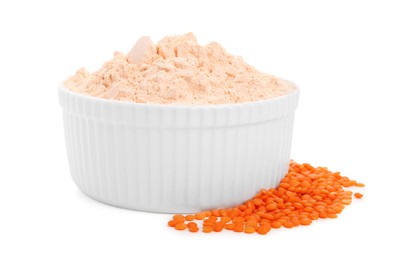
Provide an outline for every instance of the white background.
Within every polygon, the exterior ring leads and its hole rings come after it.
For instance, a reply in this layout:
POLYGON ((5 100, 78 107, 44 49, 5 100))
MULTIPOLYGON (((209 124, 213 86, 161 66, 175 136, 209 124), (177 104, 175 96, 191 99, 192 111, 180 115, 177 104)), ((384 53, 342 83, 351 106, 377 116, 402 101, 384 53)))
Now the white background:
POLYGON ((414 168, 413 114, 414 62, 414 10, 409 1, 341 1, 311 1, 278 3, 274 1, 147 1, 46 2, 46 1, 0 1, 0 259, 154 259, 162 256, 171 259, 253 258, 270 259, 369 259, 382 256, 386 259, 412 259, 413 210, 414 168), (217 40, 230 53, 243 56, 246 61, 261 70, 296 82, 301 88, 301 99, 296 118, 292 154, 294 160, 324 166, 365 183, 364 198, 353 203, 335 220, 318 221, 308 227, 274 230, 266 236, 233 233, 195 234, 178 232, 165 227, 170 215, 130 211, 100 204, 84 196, 71 180, 65 151, 61 111, 57 99, 57 85, 80 67, 95 70, 116 51, 127 52, 140 36, 149 35, 156 41, 166 35, 186 33, 192 31, 202 44, 217 40))

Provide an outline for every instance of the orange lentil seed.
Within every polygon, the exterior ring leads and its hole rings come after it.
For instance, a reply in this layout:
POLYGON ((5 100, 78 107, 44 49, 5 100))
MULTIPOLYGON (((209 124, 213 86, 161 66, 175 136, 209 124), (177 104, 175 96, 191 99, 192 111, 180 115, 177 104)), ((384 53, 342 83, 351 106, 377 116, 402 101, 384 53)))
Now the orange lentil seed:
POLYGON ((186 215, 185 218, 186 221, 193 221, 195 219, 194 215, 186 215))
POLYGON ((255 220, 249 220, 245 222, 245 226, 247 227, 251 227, 256 228, 258 224, 259 223, 255 220))
POLYGON ((307 218, 304 218, 300 220, 300 224, 303 225, 310 225, 312 222, 312 220, 307 218))
POLYGON ((243 232, 244 228, 244 227, 243 223, 239 224, 235 224, 234 229, 233 227, 233 231, 238 232, 243 232))
POLYGON ((188 227, 187 226, 185 223, 181 222, 179 224, 178 222, 175 226, 175 229, 177 230, 181 230, 179 231, 184 230, 188 227))
POLYGON ((205 233, 209 233, 213 231, 213 227, 211 226, 203 226, 203 232, 205 233))
POLYGON ((199 220, 203 220, 206 216, 207 215, 203 212, 199 212, 195 214, 195 219, 199 220))
POLYGON ((173 217, 173 221, 174 219, 177 223, 181 222, 184 222, 185 221, 185 217, 183 215, 179 214, 175 214, 173 217))
POLYGON ((283 225, 278 221, 272 221, 271 226, 273 228, 279 228, 283 225))
POLYGON ((173 227, 175 227, 177 223, 175 220, 171 220, 168 222, 168 226, 173 227))
POLYGON ((232 221, 231 220, 231 218, 227 216, 223 216, 225 217, 221 217, 220 221, 224 222, 225 223, 232 221))
POLYGON ((199 229, 196 223, 194 222, 189 222, 187 225, 188 228, 190 232, 198 232, 199 230, 199 229))
POLYGON ((189 231, 194 233, 199 231, 199 228, 197 227, 191 227, 193 228, 189 228, 189 231))
POLYGON ((235 224, 233 223, 230 223, 226 224, 224 228, 227 230, 233 230, 235 226, 235 224))
POLYGON ((220 221, 221 222, 216 222, 213 227, 213 230, 216 232, 220 232, 224 229, 225 225, 225 223, 220 221))
POLYGON ((357 192, 357 193, 354 194, 354 197, 358 199, 362 198, 363 196, 363 194, 357 192))
POLYGON ((295 225, 291 222, 287 222, 282 225, 286 228, 291 228, 295 225))
POLYGON ((258 233, 262 235, 263 235, 267 234, 270 230, 271 229, 270 226, 266 225, 262 225, 264 226, 260 226, 257 230, 258 233))
POLYGON ((246 233, 250 234, 255 232, 257 230, 253 227, 249 227, 251 226, 247 227, 246 227, 244 231, 246 233))

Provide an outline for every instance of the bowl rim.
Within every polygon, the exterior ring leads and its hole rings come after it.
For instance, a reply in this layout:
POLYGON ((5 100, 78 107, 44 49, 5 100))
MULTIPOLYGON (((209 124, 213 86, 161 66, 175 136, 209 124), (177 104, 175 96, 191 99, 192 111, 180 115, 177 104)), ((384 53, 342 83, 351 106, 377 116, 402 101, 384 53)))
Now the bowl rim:
POLYGON ((212 104, 170 104, 148 103, 138 103, 130 101, 118 100, 107 99, 94 96, 85 95, 71 90, 62 83, 58 85, 58 91, 64 92, 70 95, 75 96, 84 100, 89 100, 93 102, 100 102, 104 104, 111 105, 109 104, 118 105, 128 106, 135 107, 158 108, 177 108, 184 109, 188 108, 195 109, 208 109, 217 108, 215 109, 243 106, 259 105, 263 105, 292 98, 300 93, 300 89, 297 84, 291 81, 280 78, 278 78, 289 83, 294 86, 294 90, 284 95, 262 100, 244 102, 236 103, 212 104))

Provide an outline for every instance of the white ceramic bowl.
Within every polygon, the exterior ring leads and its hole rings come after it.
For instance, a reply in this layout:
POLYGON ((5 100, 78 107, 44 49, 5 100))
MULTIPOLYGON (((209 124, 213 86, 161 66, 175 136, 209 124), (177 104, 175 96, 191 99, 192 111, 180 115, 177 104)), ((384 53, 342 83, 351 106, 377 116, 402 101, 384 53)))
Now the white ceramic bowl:
POLYGON ((232 206, 249 199, 262 188, 268 188, 276 186, 288 170, 294 115, 299 96, 299 89, 285 96, 261 101, 235 104, 213 105, 171 105, 141 104, 97 98, 79 94, 71 91, 61 84, 58 89, 60 103, 63 108, 63 115, 66 145, 70 169, 73 180, 82 192, 94 199, 115 206, 137 210, 176 213, 187 213, 214 208, 222 208, 232 206))

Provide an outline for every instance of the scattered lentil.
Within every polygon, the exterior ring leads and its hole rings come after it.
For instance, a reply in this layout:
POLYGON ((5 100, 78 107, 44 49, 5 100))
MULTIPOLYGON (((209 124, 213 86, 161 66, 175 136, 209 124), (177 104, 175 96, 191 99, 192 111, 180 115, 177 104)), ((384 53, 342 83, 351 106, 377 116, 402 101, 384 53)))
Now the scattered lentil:
POLYGON ((357 192, 357 193, 354 194, 355 198, 359 199, 363 197, 363 194, 357 192))
POLYGON ((288 173, 281 181, 278 187, 267 189, 261 189, 253 198, 246 201, 241 205, 225 209, 214 209, 184 216, 180 214, 175 214, 172 219, 168 222, 168 226, 173 227, 177 230, 183 230, 187 229, 191 232, 198 232, 199 228, 193 220, 203 220, 202 228, 204 233, 209 233, 213 231, 220 232, 224 229, 236 232, 243 232, 249 234, 257 232, 259 234, 264 235, 268 233, 272 228, 276 229, 281 227, 290 228, 301 225, 307 226, 319 218, 336 218, 346 206, 352 204, 352 194, 356 198, 362 198, 363 194, 345 190, 344 187, 364 187, 365 185, 349 179, 348 177, 341 176, 339 172, 331 172, 325 167, 314 167, 307 163, 301 164, 291 161, 288 173), (186 224, 185 225, 185 221, 190 221, 186 224))

